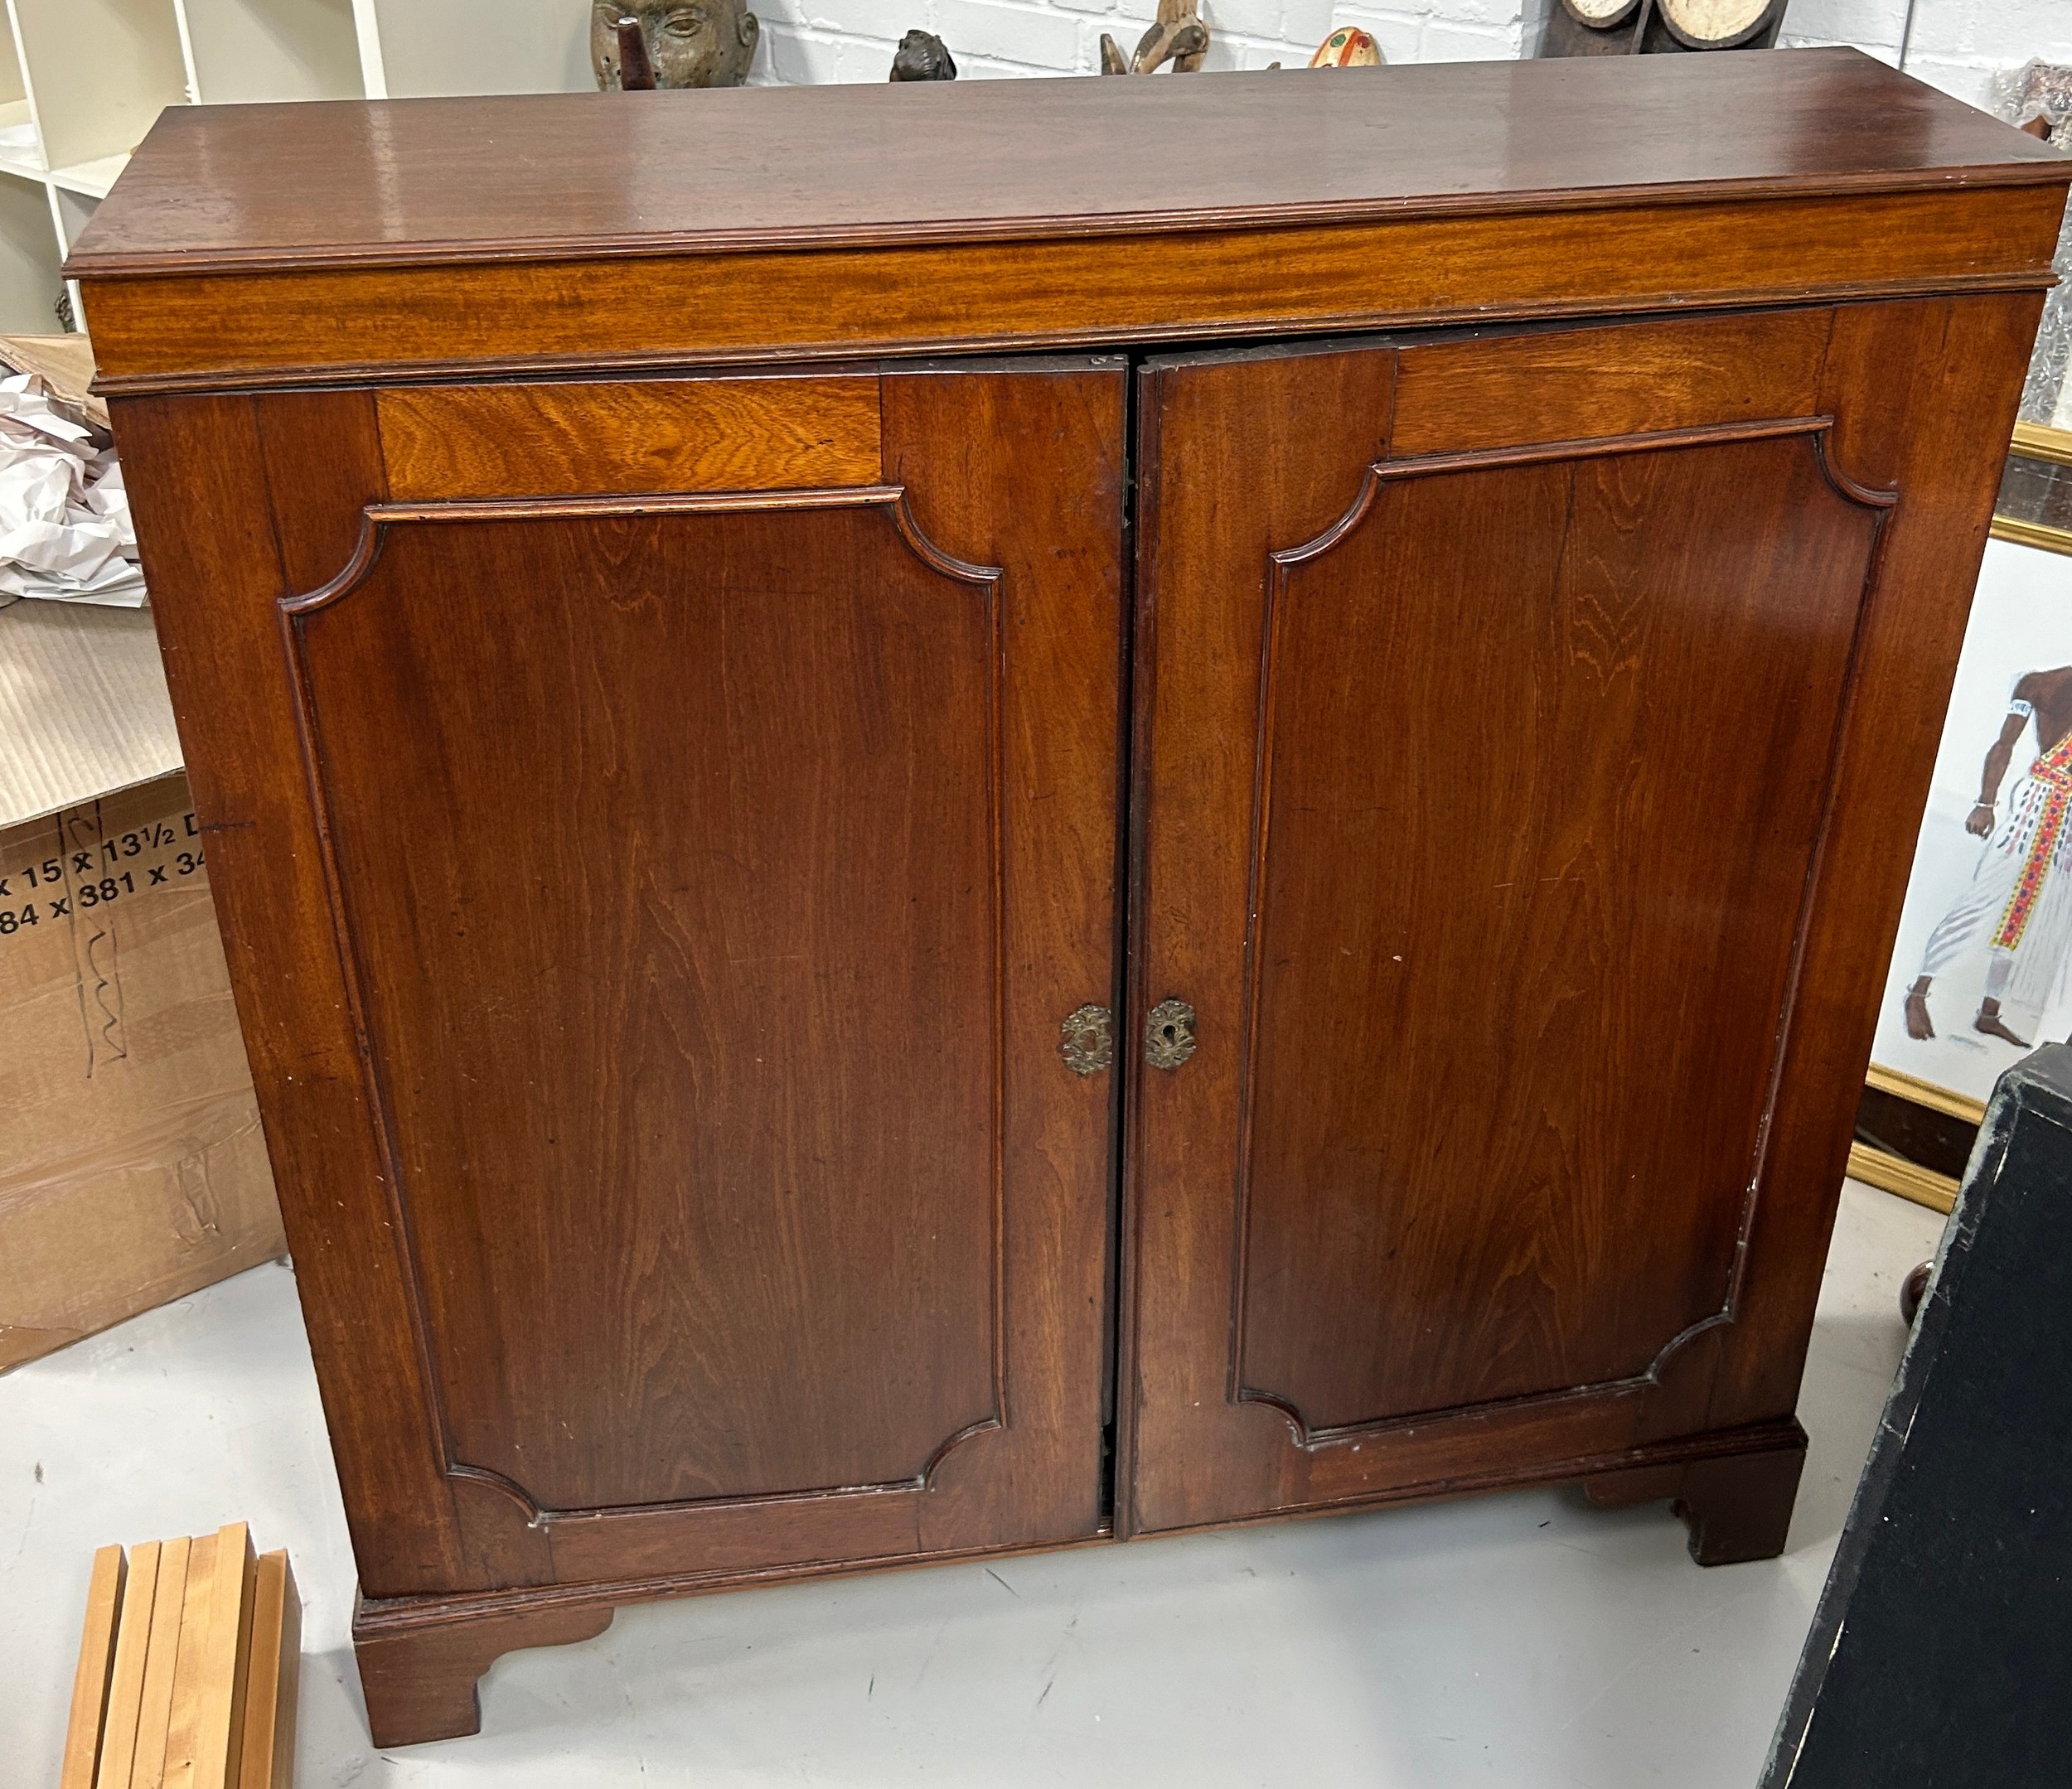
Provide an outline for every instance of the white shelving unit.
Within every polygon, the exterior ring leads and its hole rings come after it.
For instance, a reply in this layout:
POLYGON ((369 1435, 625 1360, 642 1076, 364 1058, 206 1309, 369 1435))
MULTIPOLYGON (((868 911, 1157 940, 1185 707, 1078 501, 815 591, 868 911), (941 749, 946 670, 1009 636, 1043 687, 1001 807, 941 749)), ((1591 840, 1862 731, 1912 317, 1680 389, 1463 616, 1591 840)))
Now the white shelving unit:
POLYGON ((590 86, 584 0, 5 0, 8 33, 0 46, 0 333, 46 333, 58 326, 63 257, 162 108, 180 104, 584 89, 590 86))

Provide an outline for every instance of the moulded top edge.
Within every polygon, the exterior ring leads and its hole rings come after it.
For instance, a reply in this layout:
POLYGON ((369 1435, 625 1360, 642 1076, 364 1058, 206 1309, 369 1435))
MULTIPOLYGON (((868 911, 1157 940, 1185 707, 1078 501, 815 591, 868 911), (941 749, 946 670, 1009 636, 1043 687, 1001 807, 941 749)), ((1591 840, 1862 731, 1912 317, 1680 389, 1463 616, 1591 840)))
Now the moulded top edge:
POLYGON ((1852 50, 1823 50, 1406 65, 1392 69, 475 98, 167 109, 81 236, 66 269, 80 278, 1034 239, 1295 225, 1405 217, 2072 181, 2072 157, 1852 50))

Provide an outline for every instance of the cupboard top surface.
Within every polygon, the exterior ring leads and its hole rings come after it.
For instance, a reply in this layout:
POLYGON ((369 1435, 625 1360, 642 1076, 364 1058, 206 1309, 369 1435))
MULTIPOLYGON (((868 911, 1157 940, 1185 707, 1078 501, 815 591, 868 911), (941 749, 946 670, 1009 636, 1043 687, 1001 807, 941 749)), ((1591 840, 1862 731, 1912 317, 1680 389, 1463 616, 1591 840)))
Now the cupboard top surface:
POLYGON ((1852 50, 1413 65, 1325 77, 1288 71, 1140 80, 1089 79, 168 108, 84 234, 68 267, 75 276, 863 244, 1048 238, 1614 203, 2067 181, 2072 159, 1852 50))

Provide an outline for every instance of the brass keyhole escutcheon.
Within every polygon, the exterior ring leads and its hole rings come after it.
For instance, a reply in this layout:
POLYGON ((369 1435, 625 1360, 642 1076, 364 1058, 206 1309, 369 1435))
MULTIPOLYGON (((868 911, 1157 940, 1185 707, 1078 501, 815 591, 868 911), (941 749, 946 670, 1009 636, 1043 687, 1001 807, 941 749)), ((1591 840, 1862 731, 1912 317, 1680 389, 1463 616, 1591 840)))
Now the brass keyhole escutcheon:
POLYGON ((1113 1057, 1112 1018, 1108 1008, 1097 1004, 1087 1004, 1073 1011, 1062 1023, 1058 1051, 1067 1068, 1077 1076, 1089 1076, 1110 1068, 1113 1057))
POLYGON ((1197 1047, 1195 1032, 1196 1013, 1190 1004, 1176 998, 1167 998, 1151 1009, 1146 1021, 1145 1056, 1149 1066, 1171 1072, 1190 1059, 1197 1047))

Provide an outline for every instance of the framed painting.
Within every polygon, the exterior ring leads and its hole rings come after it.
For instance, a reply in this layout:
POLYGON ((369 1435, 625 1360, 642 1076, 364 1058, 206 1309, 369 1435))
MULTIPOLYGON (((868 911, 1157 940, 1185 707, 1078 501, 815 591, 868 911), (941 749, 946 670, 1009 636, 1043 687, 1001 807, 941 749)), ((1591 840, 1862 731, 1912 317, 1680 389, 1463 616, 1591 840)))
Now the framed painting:
POLYGON ((2072 1037, 2072 432, 2029 423, 2017 425, 1966 635, 1884 995, 1849 1172, 1856 1177, 1946 1211, 1994 1081, 2036 1044, 2072 1037))

